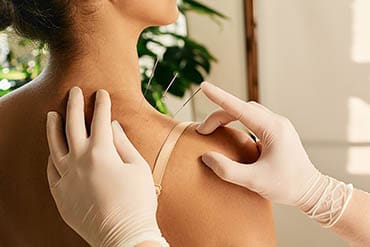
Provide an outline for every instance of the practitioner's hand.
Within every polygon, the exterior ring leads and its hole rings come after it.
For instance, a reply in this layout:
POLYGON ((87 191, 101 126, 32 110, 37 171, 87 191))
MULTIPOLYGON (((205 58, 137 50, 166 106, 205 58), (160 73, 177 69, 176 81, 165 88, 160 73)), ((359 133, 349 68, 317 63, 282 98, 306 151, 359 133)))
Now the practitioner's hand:
POLYGON ((91 135, 88 137, 85 125, 83 96, 79 87, 71 90, 67 108, 66 125, 65 133, 61 117, 55 112, 48 114, 47 133, 50 151, 50 155, 47 173, 51 192, 54 198, 58 209, 64 221, 88 242, 92 246, 110 246, 130 247, 149 242, 157 243, 157 246, 168 246, 162 237, 156 219, 157 201, 154 184, 149 166, 128 139, 118 122, 111 123, 111 104, 109 94, 105 91, 101 90, 97 92, 94 115, 91 127, 91 135))
POLYGON ((259 138, 258 147, 261 153, 257 162, 253 164, 241 164, 231 160, 219 153, 211 152, 204 154, 202 158, 203 162, 213 170, 218 176, 227 181, 247 188, 258 193, 264 197, 274 202, 290 205, 297 205, 299 201, 320 175, 319 171, 314 167, 307 155, 302 145, 299 137, 295 129, 289 120, 270 111, 260 104, 253 102, 245 102, 208 83, 202 83, 202 90, 208 98, 221 107, 221 109, 211 114, 198 128, 199 133, 206 135, 211 133, 220 126, 228 124, 229 122, 239 120, 259 138))
POLYGON ((232 121, 239 120, 258 137, 259 141, 257 145, 261 153, 259 159, 253 164, 241 164, 231 160, 221 154, 213 152, 204 154, 202 158, 205 164, 211 168, 216 174, 226 181, 240 185, 258 193, 274 202, 297 206, 311 218, 317 221, 324 227, 329 227, 352 246, 370 246, 369 230, 370 224, 368 209, 370 205, 370 195, 360 190, 353 190, 353 186, 336 180, 328 176, 323 175, 313 166, 304 149, 295 129, 289 120, 272 112, 261 105, 254 102, 245 102, 208 83, 203 83, 201 86, 203 91, 210 100, 219 105, 221 109, 211 114, 198 128, 198 132, 205 135, 210 134, 220 126, 225 125, 232 121))

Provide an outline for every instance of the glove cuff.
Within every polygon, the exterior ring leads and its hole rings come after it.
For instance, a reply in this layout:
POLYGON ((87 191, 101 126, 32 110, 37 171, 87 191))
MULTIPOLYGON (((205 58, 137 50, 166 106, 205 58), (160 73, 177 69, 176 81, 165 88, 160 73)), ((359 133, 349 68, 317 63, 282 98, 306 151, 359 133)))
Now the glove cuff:
POLYGON ((108 218, 113 219, 118 218, 122 220, 112 223, 107 219, 101 226, 98 231, 99 235, 99 240, 96 245, 92 244, 92 246, 107 247, 134 247, 139 244, 143 242, 157 242, 161 244, 161 247, 170 247, 164 238, 163 238, 155 217, 153 212, 141 213, 141 217, 135 217, 139 214, 134 214, 130 216, 126 214, 125 218, 121 215, 125 213, 123 212, 119 208, 115 212, 117 213, 112 215, 108 218))
POLYGON ((346 184, 342 182, 338 181, 331 177, 319 174, 315 181, 307 192, 300 201, 299 207, 307 216, 321 224, 322 227, 329 228, 336 224, 339 220, 347 207, 350 200, 352 196, 353 190, 353 184, 346 184))
POLYGON ((165 239, 160 233, 156 232, 144 232, 140 234, 139 234, 128 240, 123 243, 121 243, 116 247, 134 247, 139 244, 145 242, 157 242, 159 243, 161 247, 171 247, 165 239))

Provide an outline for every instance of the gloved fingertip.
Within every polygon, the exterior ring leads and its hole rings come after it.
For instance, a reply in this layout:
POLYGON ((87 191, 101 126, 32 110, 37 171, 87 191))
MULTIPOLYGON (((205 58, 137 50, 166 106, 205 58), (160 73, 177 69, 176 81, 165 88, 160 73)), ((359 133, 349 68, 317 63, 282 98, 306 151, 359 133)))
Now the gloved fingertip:
POLYGON ((209 135, 213 133, 215 129, 211 126, 210 125, 210 124, 205 121, 201 123, 196 129, 197 132, 202 135, 209 135))
POLYGON ((210 84, 208 81, 203 81, 205 82, 202 82, 200 86, 202 89, 210 84))
POLYGON ((98 91, 97 89, 96 95, 97 97, 101 97, 105 95, 108 95, 109 97, 109 93, 104 89, 99 89, 98 91))
POLYGON ((112 123, 112 127, 116 129, 115 130, 119 131, 120 133, 124 133, 124 131, 122 127, 118 121, 116 120, 115 119, 112 123))
POLYGON ((69 100, 74 97, 78 97, 82 96, 82 92, 81 88, 80 88, 76 86, 72 88, 71 88, 69 92, 69 100))
POLYGON ((204 123, 205 122, 201 123, 197 126, 196 131, 200 134, 204 135, 208 133, 205 132, 205 128, 203 127, 205 127, 204 123))
POLYGON ((52 120, 57 120, 58 114, 57 112, 51 111, 47 113, 47 118, 50 122, 50 120, 54 121, 52 120))
POLYGON ((213 152, 208 152, 202 155, 202 159, 203 163, 204 163, 208 166, 212 166, 215 162, 215 153, 213 152))
POLYGON ((207 154, 203 154, 201 157, 202 162, 205 164, 207 164, 208 159, 207 158, 207 154))

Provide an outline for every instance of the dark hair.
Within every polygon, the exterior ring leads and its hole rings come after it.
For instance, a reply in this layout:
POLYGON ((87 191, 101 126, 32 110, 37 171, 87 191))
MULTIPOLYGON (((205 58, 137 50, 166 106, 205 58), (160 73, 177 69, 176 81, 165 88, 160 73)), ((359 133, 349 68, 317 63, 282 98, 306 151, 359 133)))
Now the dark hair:
POLYGON ((51 46, 60 47, 64 45, 70 35, 69 34, 71 24, 72 14, 71 0, 0 0, 0 30, 3 30, 11 25, 16 31, 16 32, 22 36, 30 39, 47 43, 51 46))
POLYGON ((0 0, 0 30, 2 30, 6 28, 12 24, 13 8, 12 4, 10 1, 4 0, 0 0))

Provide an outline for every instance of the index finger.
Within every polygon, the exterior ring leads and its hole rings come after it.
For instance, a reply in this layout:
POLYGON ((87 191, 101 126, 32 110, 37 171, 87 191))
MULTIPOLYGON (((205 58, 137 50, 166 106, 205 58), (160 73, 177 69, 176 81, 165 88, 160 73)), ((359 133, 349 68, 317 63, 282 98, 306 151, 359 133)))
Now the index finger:
POLYGON ((203 82, 201 86, 203 93, 212 101, 223 109, 229 114, 237 120, 243 123, 243 124, 260 138, 262 135, 263 129, 266 129, 269 123, 269 119, 271 119, 271 113, 265 110, 261 107, 259 107, 255 104, 248 103, 242 100, 207 82, 203 82))
POLYGON ((54 112, 49 112, 47 120, 47 137, 49 148, 53 162, 60 176, 64 175, 67 169, 68 169, 66 165, 61 162, 68 152, 68 148, 64 136, 64 130, 61 117, 58 113, 54 112))

